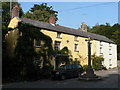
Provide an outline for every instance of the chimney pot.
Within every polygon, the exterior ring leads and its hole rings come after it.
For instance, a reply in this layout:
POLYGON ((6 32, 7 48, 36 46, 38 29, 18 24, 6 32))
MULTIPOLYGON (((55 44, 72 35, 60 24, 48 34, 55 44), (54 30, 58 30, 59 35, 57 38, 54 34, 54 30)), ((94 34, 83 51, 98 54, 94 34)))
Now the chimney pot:
POLYGON ((50 24, 55 25, 56 21, 55 20, 55 16, 50 16, 49 21, 50 24))

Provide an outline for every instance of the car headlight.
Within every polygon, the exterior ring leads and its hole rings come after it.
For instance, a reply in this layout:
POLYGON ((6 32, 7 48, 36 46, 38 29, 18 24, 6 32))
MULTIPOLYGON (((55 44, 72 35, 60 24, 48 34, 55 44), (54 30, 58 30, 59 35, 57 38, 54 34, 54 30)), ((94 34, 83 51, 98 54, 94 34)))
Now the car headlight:
POLYGON ((61 73, 60 72, 56 72, 57 75, 61 73))

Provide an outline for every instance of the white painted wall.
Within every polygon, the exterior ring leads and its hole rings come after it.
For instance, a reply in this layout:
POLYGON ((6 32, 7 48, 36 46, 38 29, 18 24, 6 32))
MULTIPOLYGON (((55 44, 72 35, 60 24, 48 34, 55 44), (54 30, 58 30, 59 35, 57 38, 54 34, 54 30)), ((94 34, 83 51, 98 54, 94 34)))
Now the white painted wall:
POLYGON ((97 47, 96 54, 98 56, 102 55, 104 59, 103 65, 108 69, 108 68, 112 68, 117 67, 117 45, 115 44, 104 42, 97 41, 97 45, 96 49, 97 47), (100 46, 102 48, 100 51, 100 46), (111 50, 110 51, 110 49, 111 49, 111 50))

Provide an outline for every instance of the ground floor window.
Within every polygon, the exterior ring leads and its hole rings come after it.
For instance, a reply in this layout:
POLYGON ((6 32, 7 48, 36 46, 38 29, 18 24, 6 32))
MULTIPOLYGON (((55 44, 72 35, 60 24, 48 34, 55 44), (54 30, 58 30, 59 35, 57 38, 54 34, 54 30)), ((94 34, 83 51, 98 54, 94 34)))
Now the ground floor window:
POLYGON ((39 39, 35 39, 34 42, 34 46, 38 48, 41 47, 41 40, 39 39))
POLYGON ((54 46, 55 51, 56 50, 60 50, 60 43, 62 42, 58 41, 55 41, 54 46))
POLYGON ((113 60, 109 59, 109 66, 112 66, 112 61, 113 60))
POLYGON ((36 66, 41 67, 42 63, 42 59, 41 61, 40 56, 36 56, 38 57, 35 57, 34 63, 36 66))
POLYGON ((78 44, 75 44, 74 47, 74 51, 78 51, 78 44))

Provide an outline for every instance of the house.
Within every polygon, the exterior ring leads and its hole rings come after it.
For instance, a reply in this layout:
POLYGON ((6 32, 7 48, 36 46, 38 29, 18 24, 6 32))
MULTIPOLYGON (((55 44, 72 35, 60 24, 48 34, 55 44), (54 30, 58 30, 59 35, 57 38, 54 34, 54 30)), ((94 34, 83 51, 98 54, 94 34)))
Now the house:
MULTIPOLYGON (((51 17, 49 21, 49 23, 47 23, 39 21, 33 20, 26 18, 19 18, 19 14, 15 14, 18 13, 19 13, 18 7, 16 6, 13 11, 15 11, 12 13, 14 13, 12 18, 8 27, 10 28, 14 28, 19 24, 17 23, 22 21, 22 22, 31 24, 36 27, 39 28, 40 32, 42 32, 47 35, 51 37, 53 42, 53 46, 55 50, 59 50, 65 47, 69 47, 68 48, 71 52, 73 61, 74 60, 79 60, 82 65, 86 65, 88 62, 88 48, 86 40, 86 38, 87 40, 89 35, 92 39, 91 43, 92 43, 91 49, 91 53, 92 55, 94 54, 98 56, 103 56, 104 60, 103 65, 107 68, 113 68, 117 66, 117 46, 114 42, 107 38, 107 37, 91 33, 87 32, 85 25, 86 24, 82 24, 81 29, 83 30, 79 30, 62 26, 58 25, 55 24, 55 18, 51 17)), ((12 30, 14 31, 8 31, 8 34, 17 33, 19 32, 12 30)), ((8 35, 5 36, 8 37, 8 35)))

